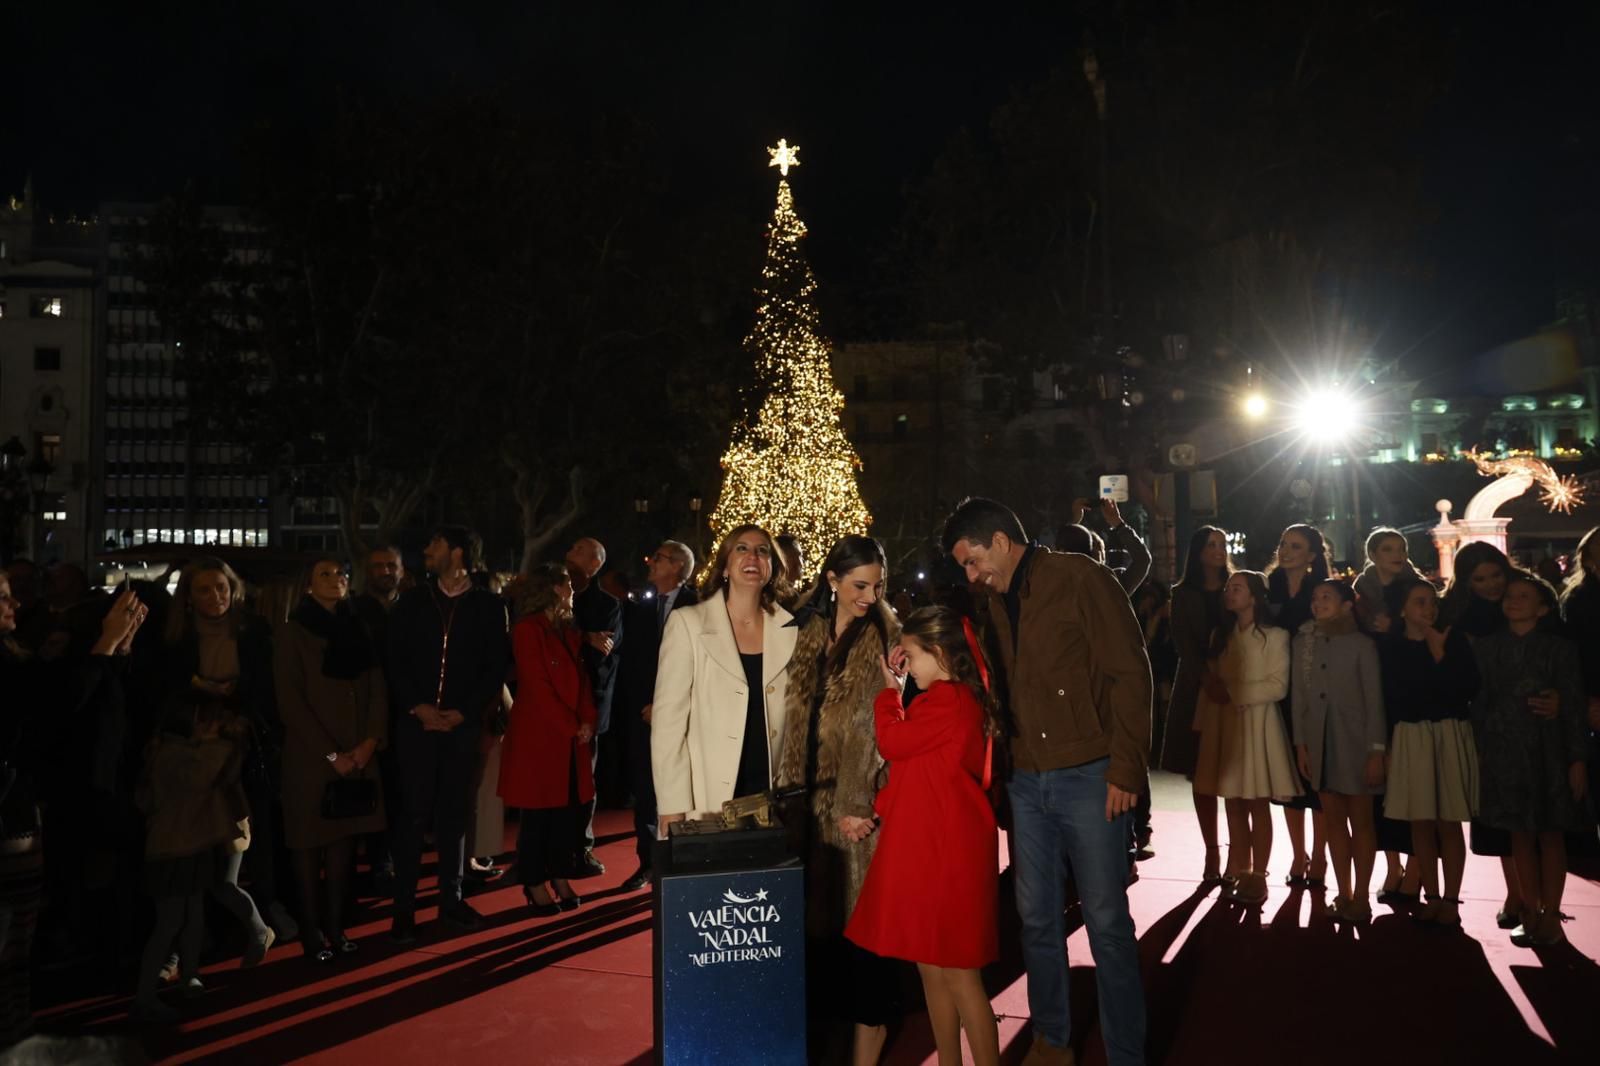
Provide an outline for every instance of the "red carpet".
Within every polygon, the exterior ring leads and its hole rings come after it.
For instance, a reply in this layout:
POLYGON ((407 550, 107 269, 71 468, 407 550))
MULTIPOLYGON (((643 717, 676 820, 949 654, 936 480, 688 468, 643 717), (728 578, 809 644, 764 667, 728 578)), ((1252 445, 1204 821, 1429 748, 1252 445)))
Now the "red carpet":
MULTIPOLYGON (((1191 814, 1156 811, 1156 857, 1140 865, 1142 880, 1131 889, 1150 1001, 1150 1062, 1197 1063, 1510 1062, 1517 1063, 1595 1062, 1600 1049, 1594 1015, 1600 995, 1600 886, 1571 877, 1565 904, 1571 945, 1538 951, 1515 948, 1493 922, 1502 887, 1496 864, 1469 859, 1463 936, 1421 927, 1381 906, 1369 930, 1336 930, 1313 901, 1281 886, 1287 843, 1279 822, 1274 891, 1259 920, 1194 890, 1203 855, 1191 814)), ((489 924, 476 934, 453 936, 431 923, 432 910, 419 911, 423 938, 408 951, 388 944, 386 904, 376 902, 350 934, 362 944, 355 962, 329 969, 312 966, 294 945, 274 949, 264 966, 248 972, 228 962, 207 970, 208 994, 183 1008, 190 1020, 175 1029, 129 1029, 125 996, 92 998, 44 1010, 39 1021, 46 1031, 135 1031, 153 1059, 166 1062, 347 1063, 531 1062, 550 1065, 648 1063, 651 1044, 649 894, 619 895, 618 886, 635 868, 627 812, 610 812, 600 816, 606 876, 582 884, 588 901, 578 912, 533 921, 522 916, 518 888, 510 885, 473 898, 489 924)), ((1007 1063, 1019 1061, 1028 1044, 1026 989, 1012 934, 1002 933, 1009 954, 990 975, 1007 1063)), ((1095 1025, 1093 970, 1083 930, 1069 938, 1079 1062, 1105 1062, 1095 1025)), ((894 1035, 885 1060, 897 1066, 935 1062, 924 1015, 913 1015, 894 1035)))

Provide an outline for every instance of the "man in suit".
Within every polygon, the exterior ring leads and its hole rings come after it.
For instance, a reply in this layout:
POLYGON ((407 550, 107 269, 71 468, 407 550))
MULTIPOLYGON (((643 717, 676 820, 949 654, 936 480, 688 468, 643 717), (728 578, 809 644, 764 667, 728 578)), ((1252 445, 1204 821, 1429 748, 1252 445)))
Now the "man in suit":
POLYGON ((692 551, 683 543, 667 539, 649 558, 649 586, 640 597, 624 606, 624 627, 629 639, 621 653, 616 697, 618 712, 627 722, 629 782, 635 797, 634 816, 639 869, 623 883, 623 891, 636 891, 649 885, 652 872, 652 846, 656 838, 657 813, 651 762, 651 737, 650 724, 660 645, 668 614, 677 608, 698 603, 697 592, 687 583, 693 574, 695 562, 692 551))
MULTIPOLYGON (((620 602, 593 580, 606 563, 606 549, 595 538, 585 537, 575 541, 564 558, 575 593, 573 604, 574 622, 583 635, 582 658, 589 673, 597 715, 595 735, 591 742, 591 763, 597 764, 601 738, 609 729, 613 694, 619 660, 617 648, 622 638, 622 620, 620 602)), ((606 870, 594 854, 593 817, 596 803, 590 800, 583 853, 575 858, 580 877, 600 876, 606 870)))

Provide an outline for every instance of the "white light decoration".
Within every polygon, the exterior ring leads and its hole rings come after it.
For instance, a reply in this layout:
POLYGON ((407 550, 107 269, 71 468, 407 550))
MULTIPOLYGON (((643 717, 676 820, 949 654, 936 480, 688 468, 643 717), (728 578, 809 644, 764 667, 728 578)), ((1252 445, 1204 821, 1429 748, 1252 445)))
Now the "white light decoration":
MULTIPOLYGON (((834 385, 829 358, 830 344, 820 335, 820 319, 814 301, 816 282, 798 245, 807 229, 794 210, 792 190, 781 178, 757 298, 755 323, 743 346, 754 359, 756 387, 747 396, 745 411, 735 423, 721 466, 725 472, 720 497, 708 523, 716 537, 743 523, 756 522, 775 535, 784 532, 796 537, 805 558, 819 561, 842 535, 866 532, 871 520, 855 479, 862 464, 840 425, 845 398, 834 385)), ((768 152, 781 174, 797 163, 797 148, 782 141, 768 152)))
POLYGON ((797 145, 792 146, 788 145, 785 139, 780 139, 776 148, 768 147, 769 157, 769 166, 779 168, 781 177, 786 178, 790 167, 797 167, 800 163, 798 156, 801 147, 797 145))
POLYGON ((1547 463, 1536 457, 1521 455, 1498 459, 1480 455, 1475 449, 1466 453, 1482 475, 1501 479, 1495 485, 1485 489, 1469 505, 1467 517, 1488 517, 1502 504, 1520 495, 1534 484, 1541 489, 1541 501, 1550 512, 1568 514, 1584 502, 1586 492, 1575 476, 1558 476, 1547 463), (1484 512, 1480 515, 1473 510, 1474 505, 1484 512), (1485 500, 1480 506, 1479 498, 1485 500))
POLYGON ((1266 415, 1268 408, 1268 402, 1265 396, 1258 392, 1252 392, 1244 398, 1241 406, 1246 417, 1252 420, 1259 420, 1266 415))

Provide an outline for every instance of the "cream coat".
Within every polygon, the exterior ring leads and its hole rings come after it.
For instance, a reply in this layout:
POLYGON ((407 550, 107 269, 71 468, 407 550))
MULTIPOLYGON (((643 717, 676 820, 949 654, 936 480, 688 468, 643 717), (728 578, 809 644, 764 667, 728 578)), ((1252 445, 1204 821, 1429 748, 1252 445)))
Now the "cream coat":
MULTIPOLYGON (((651 725, 651 750, 657 808, 662 816, 687 812, 690 817, 718 812, 722 803, 732 798, 742 749, 748 701, 748 685, 722 594, 696 605, 676 609, 669 615, 660 650, 651 725)), ((780 767, 786 715, 786 668, 793 653, 797 630, 786 625, 792 617, 780 607, 763 621, 762 676, 770 768, 780 767)))

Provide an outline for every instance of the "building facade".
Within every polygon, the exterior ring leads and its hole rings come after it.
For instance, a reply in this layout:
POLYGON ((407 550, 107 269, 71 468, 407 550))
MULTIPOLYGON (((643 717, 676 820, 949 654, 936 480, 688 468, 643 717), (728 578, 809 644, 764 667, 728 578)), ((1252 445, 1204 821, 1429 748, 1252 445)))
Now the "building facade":
POLYGON ((4 442, 14 493, 6 500, 0 533, 8 555, 24 555, 44 564, 66 561, 84 564, 94 545, 95 525, 90 505, 95 467, 95 399, 102 296, 94 268, 58 258, 59 250, 51 245, 92 243, 92 226, 75 222, 57 224, 37 219, 27 196, 0 204, 0 441, 4 442))

